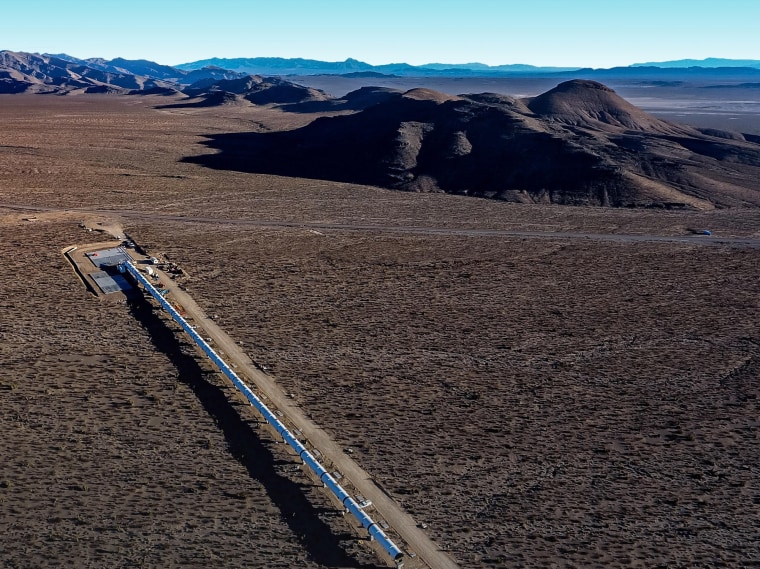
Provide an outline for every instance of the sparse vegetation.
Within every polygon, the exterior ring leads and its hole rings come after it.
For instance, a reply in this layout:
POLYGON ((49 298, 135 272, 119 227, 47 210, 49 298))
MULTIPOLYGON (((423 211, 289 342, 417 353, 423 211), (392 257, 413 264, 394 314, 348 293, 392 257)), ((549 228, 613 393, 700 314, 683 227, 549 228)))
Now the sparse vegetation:
MULTIPOLYGON (((757 393, 760 249, 744 247, 494 235, 491 230, 684 235, 687 227, 710 227, 716 235, 758 237, 760 213, 749 210, 697 213, 520 206, 445 195, 399 193, 362 186, 207 170, 179 159, 206 150, 197 144, 207 132, 247 130, 251 120, 242 109, 179 111, 149 109, 150 97, 129 104, 105 97, 69 98, 3 98, 0 203, 122 211, 131 237, 187 268, 194 297, 286 390, 321 425, 465 567, 648 564, 726 567, 752 563, 760 554, 751 503, 758 494, 757 393), (376 226, 351 232, 336 225, 376 226), (434 227, 435 233, 393 229, 434 227), (264 226, 273 219, 294 227, 264 226)), ((0 241, 4 243, 2 312, 0 353, 5 385, 0 423, 0 533, 4 538, 0 565, 92 564, 211 566, 376 567, 373 552, 349 539, 344 518, 319 515, 331 502, 299 471, 281 467, 293 458, 255 434, 258 422, 208 366, 163 326, 160 311, 93 298, 59 252, 61 247, 93 239, 77 225, 84 213, 37 212, 35 224, 21 221, 25 213, 0 207, 0 241)), ((262 109, 257 118, 277 129, 305 124, 303 116, 262 109)))

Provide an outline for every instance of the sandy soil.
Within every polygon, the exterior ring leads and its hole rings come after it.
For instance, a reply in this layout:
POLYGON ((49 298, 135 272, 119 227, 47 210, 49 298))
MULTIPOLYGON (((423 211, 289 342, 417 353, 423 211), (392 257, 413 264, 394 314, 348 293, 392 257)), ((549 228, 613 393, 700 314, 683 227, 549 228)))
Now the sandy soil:
POLYGON ((146 306, 101 302, 86 290, 59 251, 66 245, 93 240, 77 225, 87 214, 25 213, 2 205, 104 209, 221 219, 219 225, 113 216, 137 240, 179 262, 191 276, 185 284, 198 303, 290 392, 313 419, 353 452, 359 463, 465 567, 548 566, 751 566, 760 560, 760 536, 754 520, 759 493, 757 401, 760 355, 758 249, 666 243, 637 243, 310 229, 298 223, 328 222, 373 225, 685 235, 689 227, 709 227, 722 236, 759 236, 760 218, 754 210, 691 213, 520 206, 442 195, 403 194, 374 188, 207 170, 178 160, 204 151, 203 134, 260 128, 299 119, 271 112, 158 110, 146 106, 166 101, 96 97, 4 97, 0 106, 0 223, 3 319, 0 323, 3 407, 0 476, 0 562, 8 567, 59 566, 78 559, 80 566, 356 567, 382 564, 335 514, 321 490, 312 488, 224 384, 146 306), (296 227, 277 229, 224 223, 224 218, 289 221, 296 227))

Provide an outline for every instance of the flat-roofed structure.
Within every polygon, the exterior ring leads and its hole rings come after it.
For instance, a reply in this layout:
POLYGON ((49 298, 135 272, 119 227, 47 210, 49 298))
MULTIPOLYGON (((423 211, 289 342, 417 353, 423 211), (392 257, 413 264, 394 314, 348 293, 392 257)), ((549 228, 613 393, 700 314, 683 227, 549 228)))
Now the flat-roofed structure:
POLYGON ((116 247, 87 253, 85 254, 95 266, 99 268, 110 266, 116 266, 122 263, 129 262, 131 259, 127 252, 121 247, 116 247))

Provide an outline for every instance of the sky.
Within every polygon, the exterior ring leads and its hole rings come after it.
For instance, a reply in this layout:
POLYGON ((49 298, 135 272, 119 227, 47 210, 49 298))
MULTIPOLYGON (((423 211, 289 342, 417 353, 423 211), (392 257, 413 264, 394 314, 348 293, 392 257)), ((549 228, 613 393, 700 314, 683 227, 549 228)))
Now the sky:
POLYGON ((760 60, 760 0, 435 0, 267 0, 131 0, 127 2, 60 0, 21 0, 3 7, 3 24, 0 28, 0 49, 41 53, 65 53, 77 57, 146 59, 170 65, 217 57, 298 57, 340 62, 350 57, 373 64, 406 62, 412 64, 481 62, 491 65, 519 63, 543 66, 606 67, 672 59, 718 57, 760 60))

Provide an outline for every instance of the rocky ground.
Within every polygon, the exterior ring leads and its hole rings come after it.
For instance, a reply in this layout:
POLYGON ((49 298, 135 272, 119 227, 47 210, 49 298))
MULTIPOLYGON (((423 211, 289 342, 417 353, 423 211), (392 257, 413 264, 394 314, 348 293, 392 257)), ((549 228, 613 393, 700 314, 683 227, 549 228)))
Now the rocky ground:
POLYGON ((13 96, 0 104, 0 219, 2 298, 0 390, 3 402, 0 477, 0 561, 7 567, 59 566, 77 560, 80 566, 374 567, 384 565, 334 512, 324 493, 299 473, 233 393, 147 305, 95 300, 59 252, 65 246, 94 240, 76 225, 87 215, 116 219, 149 251, 166 254, 187 270, 187 290, 256 360, 265 364, 317 423, 327 429, 464 567, 549 566, 753 566, 760 558, 754 514, 758 493, 758 248, 694 243, 599 241, 585 233, 684 235, 701 226, 720 236, 758 237, 760 221, 755 210, 717 210, 707 213, 518 205, 439 194, 412 194, 355 185, 208 170, 181 159, 208 151, 201 143, 210 132, 303 126, 302 115, 250 109, 153 109, 163 98, 125 99, 100 96, 57 98, 13 96), (488 233, 491 229, 578 232, 582 237, 544 238, 488 233), (8 208, 21 205, 78 210, 66 213, 8 208))

